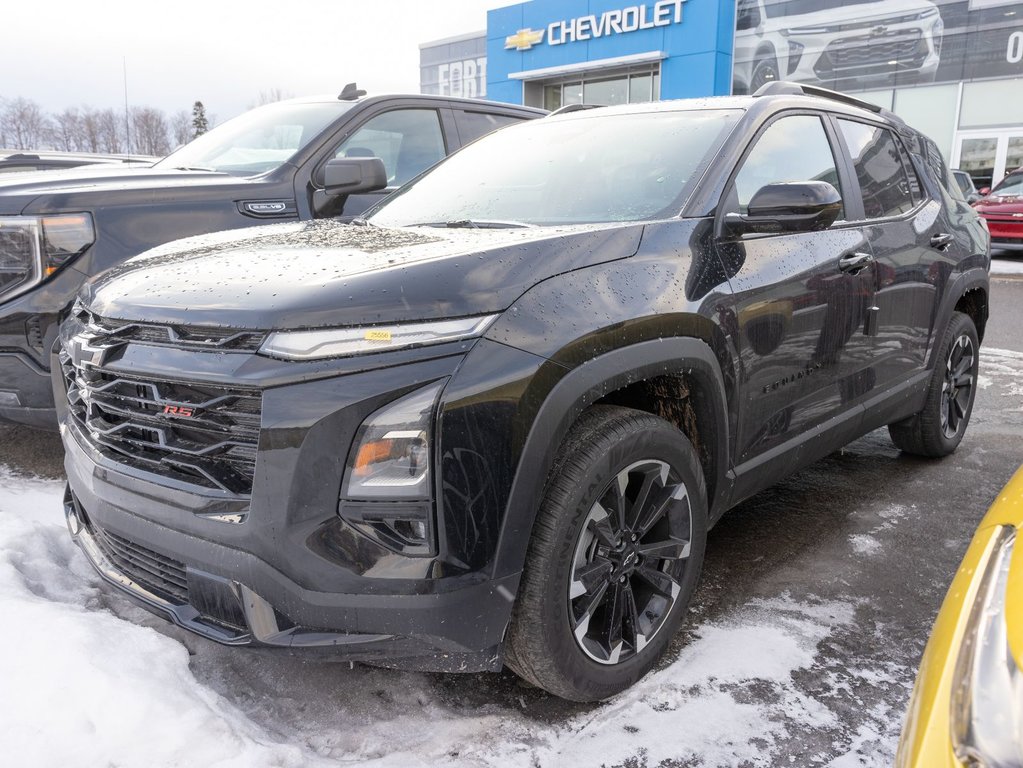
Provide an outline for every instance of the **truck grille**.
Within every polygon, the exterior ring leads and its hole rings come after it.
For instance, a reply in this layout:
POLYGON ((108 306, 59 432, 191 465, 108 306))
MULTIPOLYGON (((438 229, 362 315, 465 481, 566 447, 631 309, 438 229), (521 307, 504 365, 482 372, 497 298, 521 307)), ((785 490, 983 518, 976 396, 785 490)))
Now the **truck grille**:
POLYGON ((852 77, 890 70, 892 61, 897 61, 899 67, 919 68, 926 57, 927 50, 919 30, 906 31, 893 31, 875 35, 858 36, 834 41, 827 46, 814 67, 816 74, 823 79, 841 77, 852 77))
POLYGON ((173 603, 181 605, 189 602, 186 570, 183 564, 97 526, 92 524, 91 532, 98 546, 119 572, 149 591, 173 603))
POLYGON ((260 331, 240 331, 233 329, 199 326, 150 324, 99 317, 78 304, 73 312, 93 336, 102 336, 108 342, 130 342, 179 348, 217 349, 223 351, 257 351, 267 335, 260 331))
POLYGON ((258 390, 229 389, 204 383, 160 381, 145 377, 111 372, 90 364, 75 365, 66 350, 61 350, 60 357, 70 416, 81 435, 106 457, 125 465, 182 481, 239 495, 250 495, 254 473, 261 414, 261 396, 258 390))

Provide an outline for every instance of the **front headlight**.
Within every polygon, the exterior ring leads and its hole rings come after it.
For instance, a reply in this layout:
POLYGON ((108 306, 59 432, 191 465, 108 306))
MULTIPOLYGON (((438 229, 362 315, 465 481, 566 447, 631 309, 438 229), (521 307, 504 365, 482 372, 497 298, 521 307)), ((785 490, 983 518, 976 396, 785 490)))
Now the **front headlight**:
POLYGON ((309 360, 365 354, 474 338, 482 335, 498 316, 494 314, 449 320, 411 323, 398 325, 300 331, 280 331, 270 334, 259 350, 263 355, 288 360, 309 360))
POLYGON ((95 232, 91 215, 87 213, 52 216, 0 216, 0 299, 6 300, 27 291, 53 274, 82 253, 95 242, 95 232))
POLYGON ((342 518, 366 535, 394 551, 410 556, 424 556, 434 553, 433 511, 431 470, 433 446, 432 436, 436 405, 446 379, 417 390, 387 405, 370 415, 359 428, 349 457, 341 490, 338 512, 342 518))
POLYGON ((1018 768, 1023 765, 1023 676, 1013 657, 1008 643, 1005 607, 1011 559, 1016 533, 1012 527, 1001 527, 995 536, 992 551, 984 570, 956 664, 951 706, 952 737, 957 758, 966 765, 990 768, 1018 768))

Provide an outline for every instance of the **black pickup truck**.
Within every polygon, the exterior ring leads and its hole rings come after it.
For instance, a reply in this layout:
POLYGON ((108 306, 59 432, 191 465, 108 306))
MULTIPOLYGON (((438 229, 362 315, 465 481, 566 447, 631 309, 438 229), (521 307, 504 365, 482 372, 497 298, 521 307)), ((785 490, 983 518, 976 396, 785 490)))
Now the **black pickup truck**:
POLYGON ((355 216, 459 147, 501 126, 546 114, 542 110, 483 101, 414 95, 369 96, 350 85, 337 97, 295 99, 258 108, 225 123, 147 168, 93 168, 0 177, 0 420, 56 429, 49 377, 49 350, 55 338, 58 318, 66 312, 83 281, 146 249, 182 237, 279 221, 355 216), (374 189, 359 177, 374 157, 382 161, 386 178, 374 189), (347 194, 356 182, 361 194, 347 194), (345 183, 331 187, 331 176, 345 183))
POLYGON ((511 668, 536 685, 571 700, 603 700, 651 670, 682 621, 701 568, 708 530, 729 507, 872 429, 887 425, 896 447, 936 458, 956 450, 971 416, 988 305, 989 236, 981 219, 960 195, 934 143, 885 110, 807 86, 773 82, 755 96, 620 106, 556 115, 494 133, 454 155, 349 227, 330 222, 298 222, 169 244, 118 266, 86 285, 61 331, 54 362, 69 485, 65 503, 68 528, 105 579, 171 620, 217 642, 324 653, 383 664, 456 671, 511 668))

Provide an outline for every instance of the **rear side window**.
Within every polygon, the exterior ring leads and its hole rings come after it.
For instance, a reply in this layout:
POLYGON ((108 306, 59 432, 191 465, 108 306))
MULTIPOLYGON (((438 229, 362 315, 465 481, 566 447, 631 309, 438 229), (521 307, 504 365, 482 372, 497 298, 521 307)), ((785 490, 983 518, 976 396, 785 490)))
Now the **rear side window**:
POLYGON ((454 110, 455 118, 460 139, 463 144, 469 143, 499 128, 516 123, 521 122, 521 118, 505 115, 480 112, 454 110))
POLYGON ((881 127, 839 118, 838 123, 851 155, 861 190, 866 218, 881 218, 900 215, 911 210, 922 198, 919 180, 906 154, 890 131, 881 127))
POLYGON ((740 213, 747 213, 750 200, 763 186, 774 183, 817 181, 828 182, 841 192, 834 155, 820 118, 813 115, 793 115, 778 119, 765 130, 743 163, 735 179, 735 192, 740 213))

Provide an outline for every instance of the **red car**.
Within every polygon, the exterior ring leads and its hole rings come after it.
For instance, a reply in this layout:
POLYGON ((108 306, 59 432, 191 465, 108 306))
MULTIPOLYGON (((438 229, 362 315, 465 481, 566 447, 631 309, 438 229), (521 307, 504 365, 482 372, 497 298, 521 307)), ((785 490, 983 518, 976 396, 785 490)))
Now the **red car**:
POLYGON ((992 250, 1008 250, 1023 251, 1023 167, 1010 173, 992 190, 979 190, 985 196, 973 204, 975 209, 987 222, 991 237, 992 250))

